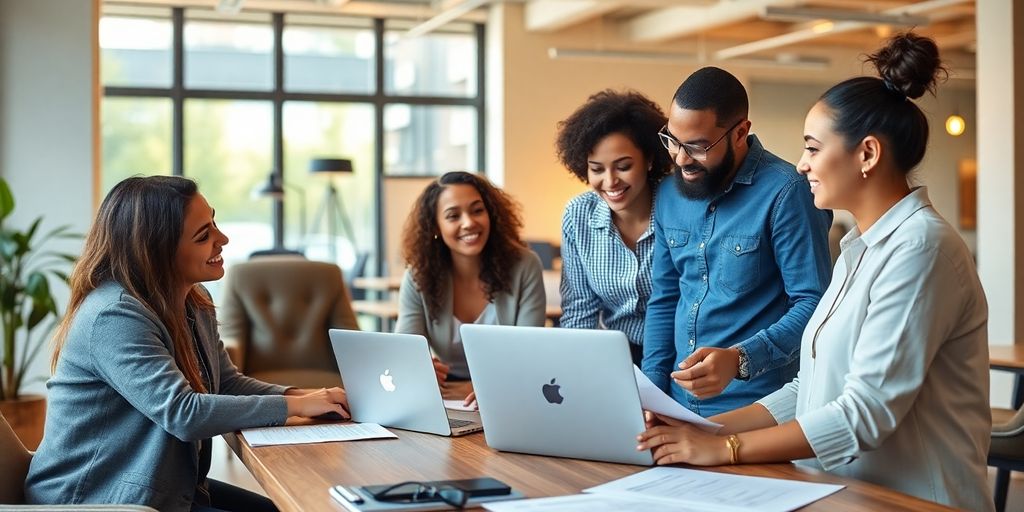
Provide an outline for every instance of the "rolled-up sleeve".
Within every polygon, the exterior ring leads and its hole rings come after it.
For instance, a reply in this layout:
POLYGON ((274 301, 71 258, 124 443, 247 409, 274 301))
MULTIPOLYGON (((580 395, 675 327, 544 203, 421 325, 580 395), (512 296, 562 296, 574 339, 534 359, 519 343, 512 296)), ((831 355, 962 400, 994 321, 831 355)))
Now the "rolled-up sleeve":
MULTIPOLYGON (((886 265, 873 279, 866 312, 842 391, 837 398, 821 407, 801 413, 796 419, 822 467, 827 471, 855 460, 860 452, 876 449, 894 432, 913 405, 937 352, 959 318, 958 301, 963 291, 954 266, 939 249, 906 242, 892 252, 886 265)), ((818 346, 828 343, 828 339, 818 339, 818 346)))

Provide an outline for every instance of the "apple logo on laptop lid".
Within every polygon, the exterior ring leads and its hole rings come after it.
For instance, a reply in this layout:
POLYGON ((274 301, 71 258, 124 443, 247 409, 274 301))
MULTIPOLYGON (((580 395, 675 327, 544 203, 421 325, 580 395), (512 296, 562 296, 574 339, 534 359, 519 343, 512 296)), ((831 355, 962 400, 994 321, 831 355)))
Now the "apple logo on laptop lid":
POLYGON ((556 378, 552 378, 549 384, 544 384, 542 387, 542 392, 545 399, 552 404, 561 404, 564 398, 560 393, 560 385, 555 384, 556 378))
POLYGON ((380 385, 384 390, 388 392, 392 392, 396 390, 396 387, 393 381, 393 377, 390 373, 390 369, 385 369, 384 373, 379 376, 380 385))

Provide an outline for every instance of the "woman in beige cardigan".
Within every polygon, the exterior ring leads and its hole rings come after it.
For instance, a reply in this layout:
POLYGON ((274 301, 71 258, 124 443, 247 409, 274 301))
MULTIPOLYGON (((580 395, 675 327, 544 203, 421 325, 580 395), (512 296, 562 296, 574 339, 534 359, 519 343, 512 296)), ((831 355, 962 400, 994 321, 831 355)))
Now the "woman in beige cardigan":
POLYGON ((464 323, 528 326, 543 326, 545 319, 545 296, 540 259, 519 240, 522 225, 517 206, 510 197, 479 175, 463 172, 448 172, 426 187, 417 200, 405 226, 403 237, 403 255, 408 265, 400 290, 400 304, 396 332, 419 334, 426 337, 435 356, 434 363, 439 382, 449 379, 469 379, 469 374, 458 328, 464 323))

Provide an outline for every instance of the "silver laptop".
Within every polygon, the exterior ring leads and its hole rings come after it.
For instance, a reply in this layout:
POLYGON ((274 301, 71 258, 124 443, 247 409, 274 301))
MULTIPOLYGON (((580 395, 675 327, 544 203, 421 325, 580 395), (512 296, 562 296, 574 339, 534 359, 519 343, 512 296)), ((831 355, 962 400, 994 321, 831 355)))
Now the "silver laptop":
POLYGON ((376 423, 389 427, 448 436, 458 436, 482 430, 479 413, 449 410, 445 408, 435 375, 427 340, 421 335, 379 333, 331 329, 329 334, 348 398, 352 419, 357 422, 376 423))
POLYGON ((643 465, 653 465, 651 451, 637 452, 637 437, 645 428, 628 342, 620 331, 563 329, 463 324, 461 332, 488 445, 499 450, 643 465))

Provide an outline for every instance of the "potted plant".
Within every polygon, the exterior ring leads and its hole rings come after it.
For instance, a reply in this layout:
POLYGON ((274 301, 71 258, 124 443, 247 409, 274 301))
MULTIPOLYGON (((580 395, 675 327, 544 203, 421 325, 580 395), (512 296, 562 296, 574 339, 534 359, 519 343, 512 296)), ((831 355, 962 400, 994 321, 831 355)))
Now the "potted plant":
POLYGON ((6 181, 0 177, 0 329, 2 333, 2 352, 0 356, 0 410, 27 447, 34 450, 41 439, 45 413, 45 397, 38 395, 24 395, 21 390, 26 381, 26 372, 47 341, 60 316, 51 288, 51 278, 67 284, 68 276, 65 270, 77 259, 72 255, 42 249, 52 239, 80 237, 69 232, 69 226, 61 226, 43 234, 39 234, 42 217, 37 218, 24 232, 10 227, 3 223, 15 207, 13 195, 6 181))

